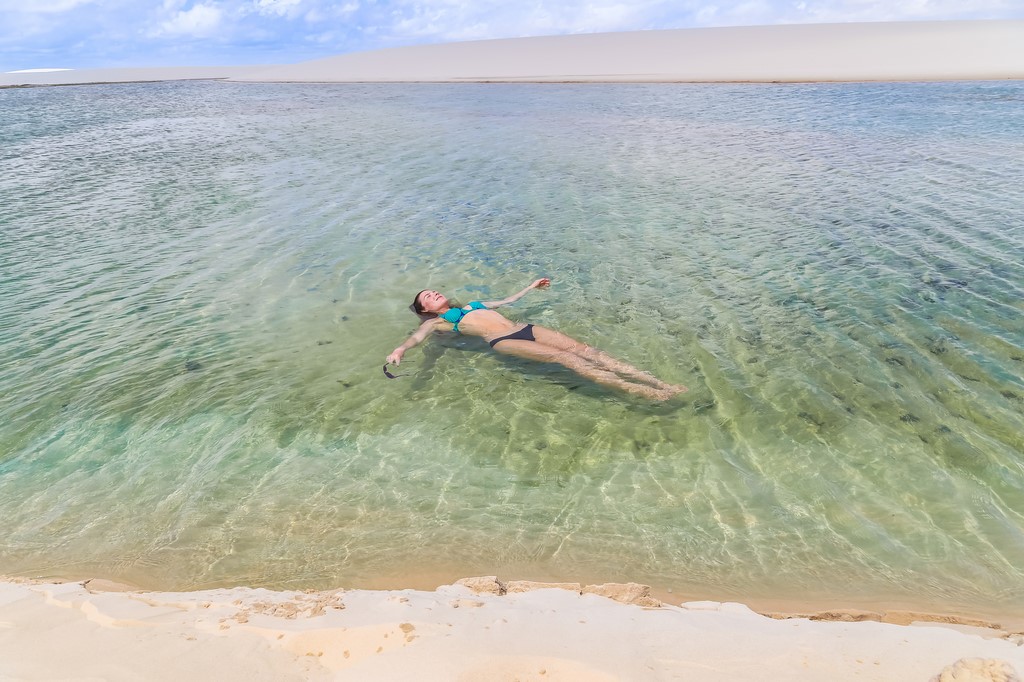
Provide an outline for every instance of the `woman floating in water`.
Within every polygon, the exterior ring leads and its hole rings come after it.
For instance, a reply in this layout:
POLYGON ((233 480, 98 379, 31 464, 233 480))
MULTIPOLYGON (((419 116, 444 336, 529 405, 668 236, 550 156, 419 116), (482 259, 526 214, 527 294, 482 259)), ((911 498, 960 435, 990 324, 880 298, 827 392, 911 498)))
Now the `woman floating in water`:
POLYGON ((512 322, 493 309, 517 301, 533 288, 546 288, 551 284, 549 278, 542 278, 510 297, 496 301, 475 301, 463 308, 453 308, 441 293, 431 290, 423 290, 416 295, 411 307, 424 321, 413 335, 386 358, 388 363, 399 364, 405 352, 422 342, 434 331, 452 331, 463 334, 482 337, 498 352, 541 362, 558 363, 595 382, 655 400, 665 400, 687 390, 686 386, 668 384, 647 373, 618 360, 603 352, 560 333, 537 325, 512 322))

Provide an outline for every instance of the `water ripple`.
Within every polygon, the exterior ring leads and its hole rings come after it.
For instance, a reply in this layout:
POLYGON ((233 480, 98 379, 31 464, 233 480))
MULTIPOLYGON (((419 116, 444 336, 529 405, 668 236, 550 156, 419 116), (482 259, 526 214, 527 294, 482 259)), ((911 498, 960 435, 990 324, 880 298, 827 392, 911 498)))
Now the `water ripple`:
POLYGON ((283 587, 406 585, 410 572, 444 579, 481 572, 551 579, 632 579, 716 599, 790 596, 846 604, 885 600, 973 612, 1024 608, 1024 327, 1024 194, 1024 120, 1018 83, 743 86, 323 86, 181 83, 0 91, 6 124, 0 131, 0 509, 6 521, 0 573, 108 575, 167 590, 243 583, 283 587), (508 308, 510 317, 551 325, 692 389, 684 401, 659 407, 614 395, 562 370, 498 357, 472 339, 444 335, 408 356, 407 377, 389 383, 380 376, 381 358, 416 325, 404 308, 417 289, 437 286, 464 300, 506 295, 541 273, 555 277, 556 288, 508 308))

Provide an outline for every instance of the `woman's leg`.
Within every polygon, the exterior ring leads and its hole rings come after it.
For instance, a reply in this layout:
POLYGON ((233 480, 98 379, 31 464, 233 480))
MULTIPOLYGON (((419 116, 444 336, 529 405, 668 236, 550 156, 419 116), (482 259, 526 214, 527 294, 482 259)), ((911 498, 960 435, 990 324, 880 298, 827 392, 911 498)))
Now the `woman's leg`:
POLYGON ((665 400, 674 395, 675 391, 650 386, 627 381, 613 372, 603 368, 579 355, 531 341, 511 339, 498 342, 494 347, 496 351, 522 358, 542 362, 557 363, 596 383, 626 391, 633 394, 656 400, 665 400))
POLYGON ((544 327, 534 325, 534 335, 538 343, 560 350, 574 354, 593 363, 623 375, 649 383, 660 389, 673 390, 676 394, 687 391, 685 386, 673 385, 662 381, 652 374, 621 361, 604 352, 576 340, 566 335, 544 327))

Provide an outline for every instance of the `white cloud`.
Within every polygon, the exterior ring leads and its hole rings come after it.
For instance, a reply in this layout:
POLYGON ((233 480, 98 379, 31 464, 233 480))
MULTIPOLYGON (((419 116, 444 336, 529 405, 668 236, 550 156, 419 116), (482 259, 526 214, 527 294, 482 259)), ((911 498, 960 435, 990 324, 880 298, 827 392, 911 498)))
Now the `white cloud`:
POLYGON ((630 22, 636 18, 630 5, 626 4, 613 3, 588 7, 586 19, 592 30, 602 31, 611 30, 625 22, 630 22))
POLYGON ((618 0, 535 0, 527 4, 510 3, 505 0, 393 0, 388 6, 388 17, 377 17, 379 30, 393 37, 395 42, 414 40, 445 41, 642 29, 659 27, 657 18, 667 12, 680 15, 678 4, 655 0, 637 0, 630 2, 618 0))
MULTIPOLYGON (((1024 15, 1024 2, 1020 0, 801 0, 787 4, 774 4, 764 7, 765 11, 757 16, 765 23, 854 22, 970 19, 1019 18, 1024 15)), ((740 20, 739 6, 735 6, 718 18, 728 17, 727 23, 735 23, 740 20)))
POLYGON ((306 11, 303 18, 308 23, 316 23, 340 19, 349 19, 362 8, 359 2, 348 2, 344 4, 334 3, 321 3, 313 6, 306 11))
POLYGON ((254 4, 257 12, 262 15, 269 16, 293 17, 300 13, 301 10, 302 0, 256 0, 254 4))
POLYGON ((700 25, 713 25, 719 12, 718 6, 714 5, 708 5, 698 10, 695 15, 696 22, 700 25))
POLYGON ((6 13, 11 12, 30 14, 34 13, 41 14, 53 14, 65 12, 80 6, 93 3, 95 0, 33 0, 29 3, 25 0, 0 0, 0 12, 6 13))
POLYGON ((214 5, 198 4, 187 10, 178 11, 168 20, 160 24, 158 34, 178 36, 206 37, 212 35, 220 26, 223 15, 222 9, 214 5))

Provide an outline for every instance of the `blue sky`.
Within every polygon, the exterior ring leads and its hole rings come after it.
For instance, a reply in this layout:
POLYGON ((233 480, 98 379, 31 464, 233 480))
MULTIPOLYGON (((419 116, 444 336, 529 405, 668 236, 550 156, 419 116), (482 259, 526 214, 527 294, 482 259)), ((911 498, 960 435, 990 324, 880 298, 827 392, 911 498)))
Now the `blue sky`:
POLYGON ((78 68, 136 66, 290 63, 356 51, 414 44, 510 37, 613 31, 766 24, 871 21, 1024 18, 1024 0, 520 0, 218 0, 0 0, 0 72, 32 68, 78 68))

